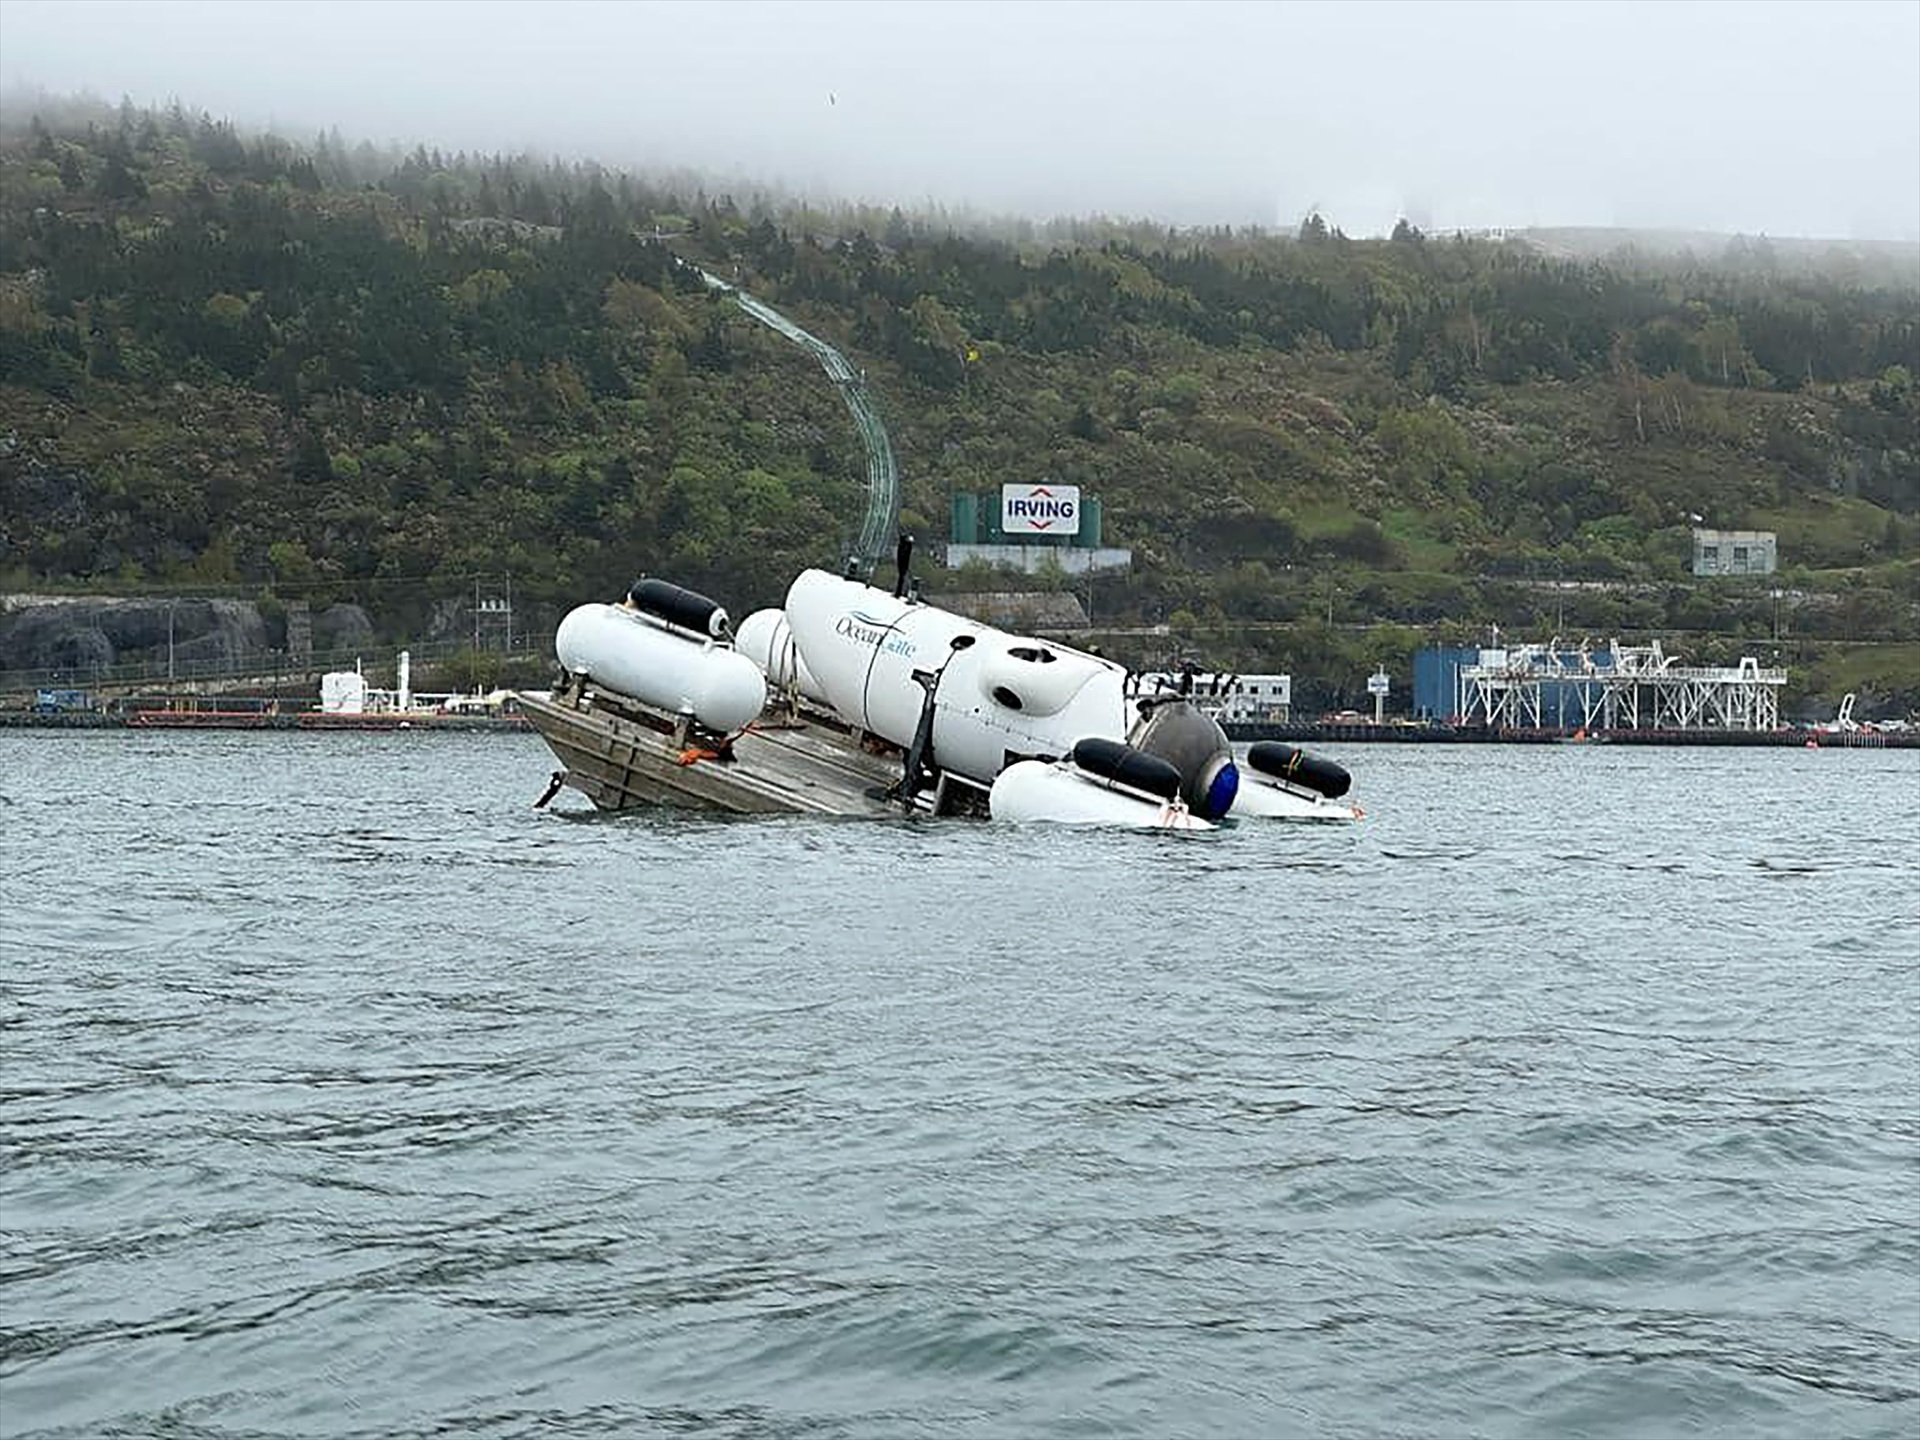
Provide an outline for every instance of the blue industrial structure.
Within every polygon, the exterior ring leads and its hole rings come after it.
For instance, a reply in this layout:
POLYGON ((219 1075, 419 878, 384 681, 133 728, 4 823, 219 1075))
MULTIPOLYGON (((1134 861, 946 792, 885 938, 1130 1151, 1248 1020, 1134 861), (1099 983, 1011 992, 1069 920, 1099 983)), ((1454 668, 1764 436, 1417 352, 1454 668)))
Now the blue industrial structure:
MULTIPOLYGON (((1463 723, 1472 709, 1460 672, 1476 665, 1505 663, 1508 650, 1484 650, 1478 647, 1429 647, 1414 653, 1414 717, 1442 723, 1463 723)), ((1592 680, 1544 679, 1538 682, 1541 723, 1560 727, 1577 726, 1598 707, 1606 688, 1601 678, 1592 680)), ((1584 669, 1611 670, 1614 662, 1611 651, 1541 650, 1533 658, 1553 670, 1579 672, 1584 669)))
POLYGON ((1462 668, 1476 664, 1480 653, 1478 647, 1428 647, 1416 651, 1413 660, 1413 714, 1416 719, 1445 723, 1457 720, 1462 712, 1459 674, 1462 668))

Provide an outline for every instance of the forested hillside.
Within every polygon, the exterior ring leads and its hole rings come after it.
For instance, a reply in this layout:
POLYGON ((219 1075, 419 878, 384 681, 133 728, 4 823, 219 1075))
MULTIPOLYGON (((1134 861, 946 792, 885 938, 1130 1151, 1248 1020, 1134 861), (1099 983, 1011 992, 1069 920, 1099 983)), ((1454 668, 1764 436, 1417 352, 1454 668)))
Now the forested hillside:
MULTIPOLYGON (((1683 634, 1695 654, 1815 640, 1878 642, 1868 662, 1820 649, 1833 681, 1920 695, 1920 266, 1908 257, 1815 269, 1755 241, 1705 259, 1571 263, 1516 242, 1418 234, 1355 242, 1316 217, 1295 234, 1187 233, 1117 225, 963 234, 912 216, 748 204, 583 166, 247 136, 200 114, 122 109, 83 120, 36 117, 0 145, 0 575, 10 586, 187 587, 359 602, 400 635, 476 574, 511 575, 517 594, 558 604, 611 593, 642 570, 715 591, 741 610, 776 598, 798 566, 833 562, 861 517, 861 452, 844 410, 808 358, 707 293, 674 254, 734 277, 865 364, 900 455, 908 529, 943 540, 949 495, 1020 479, 1077 482, 1104 499, 1109 540, 1135 548, 1134 574, 1099 584, 1100 618, 1171 623, 1233 664, 1351 667, 1490 622, 1566 633, 1683 634), (1712 526, 1778 530, 1789 619, 1769 586, 1691 581, 1686 537, 1696 515, 1712 526)), ((964 572, 929 587, 1004 583, 964 572)))

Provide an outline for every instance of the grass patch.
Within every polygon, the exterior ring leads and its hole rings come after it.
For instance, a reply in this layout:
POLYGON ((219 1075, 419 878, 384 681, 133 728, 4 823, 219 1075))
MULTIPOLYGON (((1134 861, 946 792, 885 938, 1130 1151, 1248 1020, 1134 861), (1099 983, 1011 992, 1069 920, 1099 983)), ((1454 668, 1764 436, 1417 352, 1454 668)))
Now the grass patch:
POLYGON ((1382 512, 1380 523, 1387 536, 1401 546, 1407 558, 1407 568, 1414 571, 1447 572, 1453 569, 1458 548, 1436 536, 1429 530, 1429 518, 1425 512, 1413 509, 1393 509, 1382 512))
POLYGON ((1920 643, 1904 643, 1833 645, 1808 669, 1809 679, 1818 681, 1820 688, 1847 690, 1873 689, 1887 691, 1920 689, 1920 643))
POLYGON ((1882 549, 1889 535, 1890 513, 1871 502, 1849 497, 1808 496, 1794 510, 1753 512, 1753 527, 1776 532, 1781 566, 1801 565, 1815 570, 1855 566, 1883 558, 1882 549))

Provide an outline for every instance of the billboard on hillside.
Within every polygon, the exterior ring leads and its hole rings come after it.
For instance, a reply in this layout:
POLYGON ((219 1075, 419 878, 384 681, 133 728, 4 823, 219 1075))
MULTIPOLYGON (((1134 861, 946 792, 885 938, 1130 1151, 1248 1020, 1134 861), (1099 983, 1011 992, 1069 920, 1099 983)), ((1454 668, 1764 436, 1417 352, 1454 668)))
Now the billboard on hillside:
POLYGON ((1032 484, 1005 484, 1002 488, 1002 506, 1001 527, 1009 538, 1021 535, 1076 535, 1080 527, 1081 508, 1079 486, 1032 484))

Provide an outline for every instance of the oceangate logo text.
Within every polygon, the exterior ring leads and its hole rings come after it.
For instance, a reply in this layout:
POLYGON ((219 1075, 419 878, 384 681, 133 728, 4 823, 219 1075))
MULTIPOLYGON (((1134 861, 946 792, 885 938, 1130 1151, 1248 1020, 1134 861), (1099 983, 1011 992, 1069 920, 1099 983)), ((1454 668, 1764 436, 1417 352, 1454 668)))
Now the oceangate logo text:
POLYGON ((864 645, 880 647, 887 653, 911 657, 915 648, 909 639, 893 630, 891 623, 856 611, 841 615, 834 626, 835 633, 864 645))

